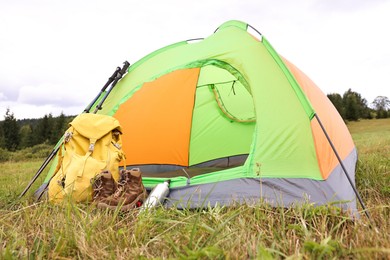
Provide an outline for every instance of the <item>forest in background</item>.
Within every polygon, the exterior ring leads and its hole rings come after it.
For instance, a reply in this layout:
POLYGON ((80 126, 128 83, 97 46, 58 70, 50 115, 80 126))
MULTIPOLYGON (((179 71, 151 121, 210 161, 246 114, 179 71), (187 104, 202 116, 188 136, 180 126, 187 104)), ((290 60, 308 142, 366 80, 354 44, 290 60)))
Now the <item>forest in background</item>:
POLYGON ((69 122, 71 122, 75 116, 67 116, 62 113, 57 117, 53 117, 50 113, 39 119, 28 119, 16 120, 10 109, 8 108, 4 117, 4 120, 0 122, 0 149, 11 151, 11 152, 42 144, 46 144, 54 146, 60 139, 69 126, 69 122))

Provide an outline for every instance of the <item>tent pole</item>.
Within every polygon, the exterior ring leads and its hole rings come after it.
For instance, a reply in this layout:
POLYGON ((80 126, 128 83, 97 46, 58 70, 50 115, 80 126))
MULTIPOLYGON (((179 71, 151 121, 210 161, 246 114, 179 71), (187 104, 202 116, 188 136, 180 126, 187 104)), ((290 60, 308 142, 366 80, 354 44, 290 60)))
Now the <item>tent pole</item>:
POLYGON ((347 171, 346 168, 343 163, 341 158, 338 153, 336 149, 324 127, 320 119, 316 113, 315 112, 314 116, 317 120, 330 145, 338 160, 351 186, 361 205, 363 209, 365 214, 371 223, 373 223, 370 215, 363 201, 347 171))

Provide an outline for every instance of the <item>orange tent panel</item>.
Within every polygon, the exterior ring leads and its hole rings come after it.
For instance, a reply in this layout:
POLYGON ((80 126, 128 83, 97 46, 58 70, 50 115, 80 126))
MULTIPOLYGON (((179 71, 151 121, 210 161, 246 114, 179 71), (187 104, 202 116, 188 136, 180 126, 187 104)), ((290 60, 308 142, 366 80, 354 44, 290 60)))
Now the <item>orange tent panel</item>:
POLYGON ((120 106, 114 117, 118 119, 123 129, 123 145, 126 156, 126 163, 129 165, 146 164, 168 164, 188 166, 188 156, 192 115, 194 103, 196 86, 200 69, 198 68, 177 70, 165 75, 151 82, 145 83, 133 96, 120 106))
MULTIPOLYGON (((341 117, 330 101, 320 89, 316 86, 314 82, 310 79, 301 71, 286 59, 283 59, 285 63, 290 70, 310 101, 312 105, 323 125, 330 126, 326 130, 336 149, 342 160, 343 160, 351 153, 354 148, 354 144, 348 130, 341 117)), ((314 118, 311 122, 312 131, 316 148, 319 165, 323 179, 327 179, 330 174, 339 163, 327 139, 318 122, 314 118)))

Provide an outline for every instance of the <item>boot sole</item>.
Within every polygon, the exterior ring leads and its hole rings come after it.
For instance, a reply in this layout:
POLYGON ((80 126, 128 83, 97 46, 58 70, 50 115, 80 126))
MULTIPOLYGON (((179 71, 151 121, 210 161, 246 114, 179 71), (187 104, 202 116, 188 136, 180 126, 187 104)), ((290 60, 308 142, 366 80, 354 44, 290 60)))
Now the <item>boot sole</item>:
POLYGON ((97 204, 97 208, 104 209, 106 208, 111 209, 113 210, 118 208, 119 207, 120 207, 120 211, 128 211, 132 209, 136 208, 136 203, 142 199, 142 203, 145 200, 146 196, 145 192, 143 192, 132 202, 129 204, 124 205, 120 204, 116 205, 115 206, 106 204, 107 203, 100 202, 97 204))

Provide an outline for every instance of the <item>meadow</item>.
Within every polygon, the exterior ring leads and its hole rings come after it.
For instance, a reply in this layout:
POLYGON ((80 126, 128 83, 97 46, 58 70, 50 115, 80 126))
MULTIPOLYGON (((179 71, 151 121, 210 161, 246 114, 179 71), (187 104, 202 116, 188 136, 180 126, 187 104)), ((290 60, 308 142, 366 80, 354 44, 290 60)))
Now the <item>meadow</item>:
POLYGON ((273 208, 263 203, 225 207, 208 208, 199 210, 179 210, 158 208, 140 215, 135 211, 127 212, 99 210, 89 205, 66 203, 62 205, 53 205, 46 202, 33 203, 32 194, 43 181, 45 171, 23 199, 17 199, 45 158, 33 158, 22 160, 11 159, 0 163, 0 259, 357 259, 390 259, 390 119, 381 119, 347 123, 358 150, 359 157, 356 174, 356 182, 357 188, 371 216, 371 223, 359 207, 361 218, 354 220, 336 208, 330 206, 314 207, 309 204, 294 208, 273 208))

